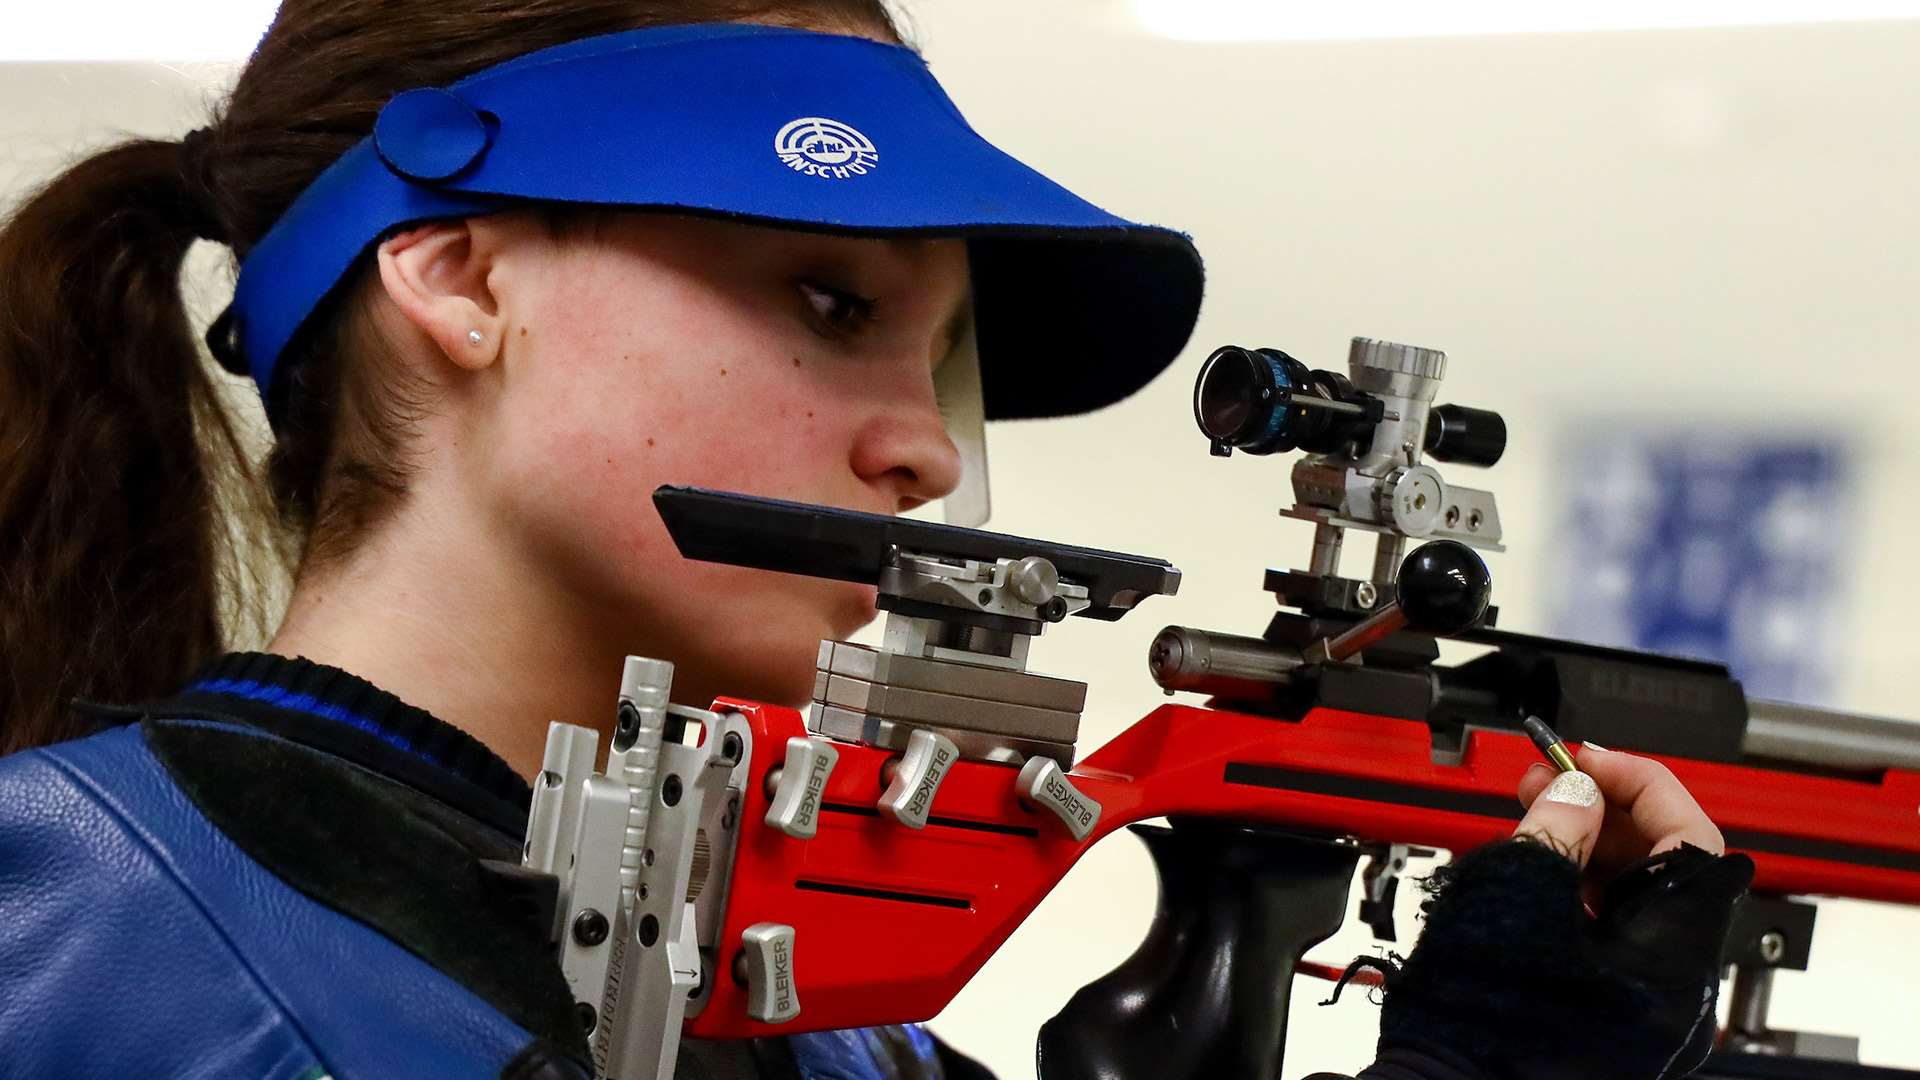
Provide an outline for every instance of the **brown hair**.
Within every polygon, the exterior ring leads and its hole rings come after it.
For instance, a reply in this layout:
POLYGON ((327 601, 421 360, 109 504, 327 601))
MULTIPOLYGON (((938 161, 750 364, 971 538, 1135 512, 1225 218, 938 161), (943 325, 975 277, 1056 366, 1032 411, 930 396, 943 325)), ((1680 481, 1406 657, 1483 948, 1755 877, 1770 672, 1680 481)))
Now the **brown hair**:
POLYGON ((280 536, 267 550, 291 564, 350 549, 406 490, 409 422, 424 404, 386 372, 354 298, 371 280, 365 268, 283 360, 286 397, 262 483, 244 448, 242 427, 220 401, 220 382, 203 363, 180 293, 180 266, 196 237, 218 240, 242 258, 312 179, 368 133, 382 104, 405 88, 446 84, 522 53, 595 34, 669 23, 757 21, 900 37, 883 0, 494 0, 449 5, 440 0, 286 0, 213 124, 181 143, 134 139, 79 162, 24 202, 0 230, 0 754, 81 734, 69 700, 133 701, 171 692, 223 650, 237 609, 224 603, 246 569, 244 540, 280 536))

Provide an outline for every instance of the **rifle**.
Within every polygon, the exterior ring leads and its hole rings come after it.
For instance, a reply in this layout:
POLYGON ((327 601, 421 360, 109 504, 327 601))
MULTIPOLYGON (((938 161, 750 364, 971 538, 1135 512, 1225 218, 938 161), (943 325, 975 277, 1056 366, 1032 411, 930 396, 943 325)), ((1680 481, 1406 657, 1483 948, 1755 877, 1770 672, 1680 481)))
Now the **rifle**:
POLYGON ((1214 453, 1308 451, 1293 469, 1294 516, 1316 525, 1309 567, 1265 575, 1283 607, 1259 638, 1170 625, 1152 643, 1147 667, 1162 688, 1211 698, 1163 705, 1084 758, 1076 744, 1086 685, 1028 670, 1031 640, 1070 617, 1116 621, 1149 597, 1176 593, 1181 571, 1158 559, 884 516, 687 488, 661 487, 653 500, 686 557, 874 585, 887 621, 879 648, 823 641, 809 711, 724 697, 705 710, 670 704, 671 664, 628 658, 606 765, 595 772, 596 732, 554 723, 533 805, 525 865, 552 878, 552 933, 601 1077, 671 1077, 681 1036, 736 1038, 924 1020, 937 1015, 1091 845, 1126 825, 1146 840, 1161 878, 1161 905, 1145 943, 1112 973, 1082 989, 1040 1033, 1046 1080, 1190 1076, 1280 1077, 1292 980, 1304 953, 1343 924, 1356 867, 1365 859, 1358 916, 1390 942, 1396 881, 1410 856, 1468 849, 1509 835, 1522 812, 1512 793, 1537 753, 1522 724, 1536 716, 1574 744, 1590 739, 1666 763, 1757 871, 1726 948, 1733 1017, 1702 1076, 1861 1079, 1920 1075, 1857 1065, 1857 1039, 1770 1029, 1765 1015, 1774 971, 1806 969, 1816 910, 1808 894, 1920 903, 1920 733, 1905 723, 1749 699, 1723 665, 1495 630, 1488 574, 1472 548, 1499 549, 1501 530, 1493 493, 1449 484, 1426 459, 1491 467, 1506 447, 1505 421, 1490 411, 1433 403, 1446 358, 1435 351, 1355 338, 1346 375, 1312 369, 1278 350, 1217 349, 1199 372, 1194 414, 1214 453), (1339 576, 1343 536, 1354 529, 1378 534, 1371 575, 1339 576), (1439 664, 1439 637, 1489 647, 1464 665, 1439 664))

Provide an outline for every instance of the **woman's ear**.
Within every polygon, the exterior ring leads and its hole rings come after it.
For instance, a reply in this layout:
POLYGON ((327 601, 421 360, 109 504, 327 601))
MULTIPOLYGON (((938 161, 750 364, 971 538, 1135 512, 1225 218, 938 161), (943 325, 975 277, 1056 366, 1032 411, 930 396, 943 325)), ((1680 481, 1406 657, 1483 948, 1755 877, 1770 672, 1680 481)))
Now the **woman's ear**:
POLYGON ((382 287, 407 322, 433 342, 459 368, 471 371, 484 369, 499 356, 503 342, 503 321, 492 278, 502 238, 501 231, 482 227, 482 222, 455 219, 430 223, 400 233, 379 244, 377 258, 382 287))

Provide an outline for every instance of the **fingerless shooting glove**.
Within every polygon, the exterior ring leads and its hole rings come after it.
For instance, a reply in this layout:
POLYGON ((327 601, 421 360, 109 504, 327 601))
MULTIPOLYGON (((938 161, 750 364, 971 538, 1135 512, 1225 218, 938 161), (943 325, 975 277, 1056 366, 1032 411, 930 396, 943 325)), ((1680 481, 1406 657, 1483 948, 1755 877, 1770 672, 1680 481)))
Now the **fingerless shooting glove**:
POLYGON ((1579 869, 1561 853, 1524 837, 1479 848, 1436 871, 1425 883, 1425 928, 1414 950, 1397 970, 1369 956, 1354 963, 1385 968, 1379 1057, 1359 1080, 1676 1080, 1700 1066, 1713 1047, 1722 952, 1736 905, 1754 876, 1753 861, 1741 854, 1716 856, 1689 844, 1645 859, 1626 869, 1606 887, 1594 917, 1582 905, 1579 869))

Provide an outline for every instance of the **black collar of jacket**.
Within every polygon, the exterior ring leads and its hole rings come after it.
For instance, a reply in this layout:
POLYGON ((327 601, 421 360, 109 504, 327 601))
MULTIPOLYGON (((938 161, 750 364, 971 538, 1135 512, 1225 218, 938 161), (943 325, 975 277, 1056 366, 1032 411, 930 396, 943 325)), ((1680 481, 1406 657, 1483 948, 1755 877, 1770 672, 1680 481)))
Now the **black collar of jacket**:
POLYGON ((103 725, 131 722, 150 715, 231 719, 350 761, 455 807, 518 842, 524 834, 532 789, 507 763, 466 733, 343 669, 262 653, 231 653, 216 661, 182 691, 167 699, 127 707, 77 701, 74 707, 103 725))

